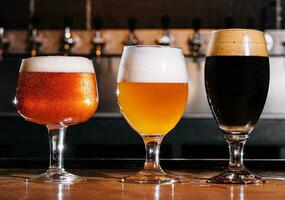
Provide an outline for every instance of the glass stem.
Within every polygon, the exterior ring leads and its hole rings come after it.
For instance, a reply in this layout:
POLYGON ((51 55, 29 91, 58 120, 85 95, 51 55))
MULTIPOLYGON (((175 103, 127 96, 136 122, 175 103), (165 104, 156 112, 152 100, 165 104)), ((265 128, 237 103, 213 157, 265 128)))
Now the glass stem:
POLYGON ((57 174, 64 172, 64 165, 63 160, 64 162, 63 156, 64 146, 64 142, 65 132, 67 127, 61 126, 48 126, 50 125, 47 126, 48 130, 49 141, 50 165, 48 171, 48 172, 56 174, 59 173, 57 174))
POLYGON ((146 154, 146 158, 144 166, 144 170, 149 171, 161 171, 159 156, 160 152, 160 145, 163 138, 163 136, 143 136, 144 144, 145 142, 146 154))
POLYGON ((227 134, 225 137, 228 143, 229 147, 230 160, 229 161, 229 168, 227 169, 234 171, 240 171, 245 169, 243 162, 243 154, 244 146, 248 137, 248 135, 233 135, 227 134))

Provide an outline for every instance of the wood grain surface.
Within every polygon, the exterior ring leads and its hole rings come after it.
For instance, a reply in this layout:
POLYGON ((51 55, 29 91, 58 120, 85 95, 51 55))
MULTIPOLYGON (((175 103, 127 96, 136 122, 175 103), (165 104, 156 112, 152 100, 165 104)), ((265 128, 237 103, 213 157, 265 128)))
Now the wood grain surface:
POLYGON ((209 184, 205 182, 207 178, 218 172, 215 171, 205 172, 175 171, 169 172, 180 177, 182 182, 171 185, 125 184, 119 182, 119 178, 134 172, 119 170, 70 170, 73 172, 86 177, 86 181, 71 185, 67 185, 44 183, 31 183, 25 182, 25 179, 41 172, 40 170, 3 170, 1 174, 0 183, 0 200, 20 199, 38 199, 42 200, 51 199, 61 200, 70 199, 82 200, 89 199, 125 199, 146 200, 150 199, 159 200, 201 199, 206 200, 222 199, 237 200, 244 200, 267 199, 276 200, 285 198, 285 186, 284 173, 280 173, 267 171, 259 174, 267 178, 267 183, 262 185, 235 185, 209 184))

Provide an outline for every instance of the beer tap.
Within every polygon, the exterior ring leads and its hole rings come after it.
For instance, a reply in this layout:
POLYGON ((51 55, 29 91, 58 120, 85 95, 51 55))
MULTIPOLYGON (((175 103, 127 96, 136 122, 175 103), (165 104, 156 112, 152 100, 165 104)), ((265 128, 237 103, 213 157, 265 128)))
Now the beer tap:
POLYGON ((201 19, 199 18, 194 18, 192 21, 193 30, 194 30, 192 35, 188 40, 189 50, 192 57, 193 55, 194 59, 194 60, 199 56, 201 52, 200 53, 201 43, 202 45, 201 35, 199 31, 199 30, 201 26, 201 19))
POLYGON ((276 23, 275 25, 276 29, 282 29, 282 1, 280 0, 276 0, 275 5, 276 5, 275 7, 276 23))
POLYGON ((160 45, 164 45, 167 46, 171 44, 171 37, 169 32, 169 28, 170 20, 168 15, 163 15, 161 18, 162 33, 160 37, 156 41, 156 43, 160 45))
POLYGON ((28 46, 27 50, 29 51, 31 56, 33 57, 37 55, 42 42, 38 35, 39 21, 39 19, 37 15, 34 15, 30 20, 29 29, 28 46))
POLYGON ((141 44, 140 40, 138 38, 135 33, 136 23, 137 25, 137 20, 134 18, 129 18, 128 23, 129 34, 127 39, 124 42, 123 40, 123 44, 128 46, 132 45, 136 45, 141 44))
POLYGON ((105 41, 103 37, 102 36, 102 29, 101 31, 102 25, 102 18, 98 16, 97 16, 93 18, 93 24, 95 28, 95 35, 92 40, 92 42, 94 46, 92 52, 95 52, 96 57, 101 56, 103 52, 105 44, 105 41))
POLYGON ((0 18, 0 60, 4 59, 3 58, 4 53, 5 54, 9 47, 10 42, 9 41, 5 36, 5 22, 4 18, 0 18))
POLYGON ((62 54, 65 55, 69 55, 71 53, 72 47, 73 47, 75 43, 73 38, 71 34, 72 18, 68 17, 65 17, 64 20, 64 36, 62 41, 62 45, 60 49, 60 52, 64 53, 62 54))

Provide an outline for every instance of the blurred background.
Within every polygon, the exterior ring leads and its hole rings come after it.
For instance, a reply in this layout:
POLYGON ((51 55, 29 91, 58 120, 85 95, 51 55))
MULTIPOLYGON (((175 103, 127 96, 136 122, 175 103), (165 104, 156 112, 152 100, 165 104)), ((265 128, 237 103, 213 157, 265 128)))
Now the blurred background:
POLYGON ((39 163, 48 161, 48 139, 46 127, 27 122, 17 114, 13 101, 15 94, 17 80, 21 59, 32 56, 47 55, 79 55, 93 59, 99 88, 100 105, 92 119, 85 123, 69 127, 67 133, 65 154, 67 159, 74 164, 94 159, 144 158, 144 148, 142 140, 130 127, 123 118, 119 111, 116 97, 116 78, 123 45, 148 44, 155 44, 175 46, 181 47, 185 55, 189 78, 189 89, 188 106, 182 119, 175 128, 164 139, 161 150, 161 158, 193 158, 197 159, 212 158, 228 158, 227 145, 213 118, 208 106, 204 85, 204 58, 210 33, 213 29, 224 28, 253 28, 265 31, 266 39, 270 56, 271 71, 270 78, 270 87, 267 102, 259 123, 252 133, 245 148, 245 158, 264 159, 274 159, 285 158, 285 80, 285 11, 285 0, 213 0, 155 0, 134 1, 130 0, 48 0, 0 0, 0 7, 0 158, 1 163, 8 166, 17 163, 24 165, 35 162, 39 163))
MULTIPOLYGON (((226 23, 232 22, 234 26, 239 27, 270 28, 275 28, 276 10, 276 1, 264 0, 216 0, 212 1, 208 0, 202 0, 198 1, 192 0, 159 0, 155 1, 149 0, 139 1, 125 0, 121 1, 109 0, 102 1, 98 0, 51 0, 47 1, 43 0, 1 0, 0 5, 0 16, 7 18, 7 28, 18 29, 26 29, 28 25, 30 16, 36 13, 40 19, 39 28, 48 29, 58 29, 63 27, 63 20, 65 16, 73 17, 73 26, 77 29, 86 29, 86 7, 89 3, 92 10, 92 16, 102 16, 104 23, 104 28, 127 28, 127 22, 130 17, 135 17, 138 21, 137 28, 160 28, 160 16, 167 15, 171 18, 170 28, 189 28, 193 27, 191 22, 193 18, 199 18, 203 21, 202 28, 221 28, 226 26, 226 23)), ((284 9, 281 15, 284 16, 284 9)), ((284 26, 284 19, 281 25, 284 26)))

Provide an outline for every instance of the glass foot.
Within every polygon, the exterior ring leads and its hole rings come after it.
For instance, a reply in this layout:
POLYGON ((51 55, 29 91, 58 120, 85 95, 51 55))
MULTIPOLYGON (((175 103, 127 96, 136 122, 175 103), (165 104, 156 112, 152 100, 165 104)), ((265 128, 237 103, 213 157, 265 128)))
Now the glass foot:
POLYGON ((125 183, 137 183, 154 184, 172 184, 179 181, 179 178, 168 174, 163 171, 150 171, 142 170, 142 171, 135 173, 137 174, 132 175, 122 178, 120 182, 125 183))
POLYGON ((262 178, 256 175, 246 169, 239 171, 230 170, 228 169, 224 171, 220 174, 213 177, 207 180, 208 183, 228 184, 259 184, 266 183, 265 179, 262 178))
POLYGON ((72 184, 72 183, 84 181, 85 179, 81 177, 64 171, 60 173, 53 173, 48 171, 44 173, 30 178, 31 179, 27 179, 27 182, 42 182, 53 183, 68 184, 72 184))

